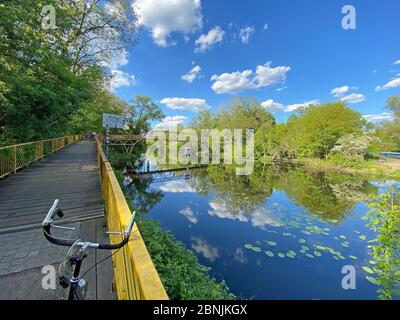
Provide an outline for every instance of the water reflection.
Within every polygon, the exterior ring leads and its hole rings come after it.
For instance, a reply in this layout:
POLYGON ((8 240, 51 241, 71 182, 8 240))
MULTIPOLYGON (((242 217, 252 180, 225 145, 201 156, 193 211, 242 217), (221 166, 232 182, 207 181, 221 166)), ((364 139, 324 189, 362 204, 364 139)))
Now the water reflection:
POLYGON ((238 296, 278 299, 321 299, 376 298, 376 286, 366 279, 365 267, 372 260, 370 254, 377 244, 369 242, 377 237, 376 232, 368 229, 362 219, 368 211, 366 203, 390 186, 399 186, 396 182, 387 181, 373 182, 359 176, 311 172, 291 167, 277 169, 267 168, 257 171, 252 176, 237 176, 233 167, 214 167, 191 171, 190 180, 178 173, 162 177, 147 175, 140 179, 134 178, 126 191, 132 200, 132 205, 140 212, 158 220, 189 248, 195 252, 203 263, 212 268, 213 274, 219 280, 224 279, 238 296), (342 290, 340 286, 342 276, 341 269, 344 264, 354 265, 357 269, 358 290, 351 292, 342 290), (292 286, 299 290, 291 291, 292 286))

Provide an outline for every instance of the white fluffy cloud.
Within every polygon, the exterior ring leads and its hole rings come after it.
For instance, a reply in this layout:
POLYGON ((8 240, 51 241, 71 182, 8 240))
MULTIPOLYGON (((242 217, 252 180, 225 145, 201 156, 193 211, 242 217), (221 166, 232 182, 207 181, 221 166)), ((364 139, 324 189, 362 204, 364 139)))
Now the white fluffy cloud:
POLYGON ((274 101, 273 99, 269 99, 267 100, 262 102, 261 105, 266 109, 269 111, 274 112, 274 111, 284 109, 284 105, 274 101))
POLYGON ((247 222, 250 220, 253 226, 263 229, 268 225, 277 227, 281 225, 279 218, 275 216, 274 212, 272 210, 262 207, 256 209, 249 214, 243 211, 233 213, 231 209, 225 203, 214 200, 209 202, 209 204, 212 209, 208 211, 209 215, 218 217, 222 219, 227 219, 238 220, 242 222, 247 222))
POLYGON ((347 95, 341 98, 340 100, 346 103, 353 104, 359 103, 365 101, 366 99, 366 98, 363 94, 359 94, 354 93, 347 95))
POLYGON ((389 89, 391 89, 395 88, 400 87, 400 78, 397 78, 390 81, 382 86, 377 86, 375 89, 375 91, 381 91, 389 89))
POLYGON ((263 29, 264 31, 268 30, 269 26, 267 23, 265 25, 264 23, 263 29))
POLYGON ((239 36, 243 44, 244 43, 248 43, 250 39, 250 37, 254 34, 255 30, 255 28, 253 26, 249 26, 245 28, 241 28, 240 31, 239 36))
POLYGON ((135 76, 117 69, 111 71, 111 78, 109 82, 109 84, 111 91, 115 91, 117 88, 125 86, 126 87, 134 86, 136 83, 135 76))
POLYGON ((350 89, 350 87, 346 85, 344 86, 338 87, 331 90, 330 94, 336 97, 340 97, 347 93, 350 89))
POLYGON ((167 129, 173 128, 180 124, 184 124, 182 123, 188 118, 184 116, 166 116, 168 117, 164 118, 162 122, 156 125, 154 129, 165 130, 169 130, 167 129))
POLYGON ((164 47, 168 45, 168 38, 172 32, 181 32, 186 36, 202 28, 201 0, 135 0, 132 5, 134 10, 138 15, 138 24, 143 26, 149 29, 154 40, 157 45, 164 47))
POLYGON ((193 67, 189 72, 181 77, 182 79, 183 80, 188 82, 191 83, 196 79, 200 77, 201 67, 197 65, 198 66, 193 67))
POLYGON ((320 105, 319 100, 311 100, 302 103, 287 105, 284 109, 285 112, 292 112, 296 111, 300 109, 306 108, 312 105, 320 105))
POLYGON ((190 237, 193 242, 191 246, 191 247, 196 253, 200 254, 205 258, 211 262, 213 262, 220 256, 218 252, 218 249, 210 245, 206 242, 204 241, 200 238, 194 237, 190 237))
POLYGON ((163 99, 159 102, 166 105, 167 108, 174 110, 180 110, 197 112, 206 109, 210 107, 207 104, 206 100, 202 99, 192 98, 182 98, 175 97, 171 98, 167 98, 163 99))
POLYGON ((266 64, 257 66, 254 77, 252 70, 238 71, 230 73, 224 73, 220 75, 213 75, 210 80, 214 81, 211 88, 218 94, 224 93, 233 94, 237 93, 243 90, 260 88, 284 82, 286 79, 286 73, 290 71, 291 68, 287 66, 282 66, 272 67, 272 62, 267 62, 266 64))
POLYGON ((385 112, 384 113, 378 114, 371 114, 363 115, 363 118, 371 122, 389 121, 393 119, 393 117, 391 113, 385 112))
POLYGON ((396 65, 400 65, 400 59, 399 59, 395 61, 394 64, 396 65))
POLYGON ((190 223, 195 224, 198 222, 198 219, 193 211, 190 207, 187 207, 179 211, 181 215, 185 216, 189 221, 190 223))
POLYGON ((213 28, 206 34, 201 35, 195 42, 196 46, 195 52, 205 52, 211 48, 211 47, 217 43, 222 42, 223 38, 224 38, 225 32, 218 26, 216 26, 213 28))

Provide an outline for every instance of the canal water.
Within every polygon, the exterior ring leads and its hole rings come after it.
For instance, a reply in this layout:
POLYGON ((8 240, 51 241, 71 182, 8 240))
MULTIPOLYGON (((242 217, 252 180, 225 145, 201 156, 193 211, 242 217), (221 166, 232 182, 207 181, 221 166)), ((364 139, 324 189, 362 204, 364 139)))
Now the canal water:
POLYGON ((244 299, 375 299, 393 289, 390 285, 383 287, 373 282, 374 274, 370 273, 375 263, 371 253, 376 235, 366 224, 367 220, 363 219, 369 210, 367 203, 380 193, 394 192, 400 188, 400 183, 395 181, 371 181, 355 176, 309 172, 296 168, 264 168, 247 177, 237 177, 234 169, 210 167, 205 169, 161 174, 137 180, 126 190, 131 194, 134 207, 148 218, 156 219, 197 255, 201 263, 211 268, 212 275, 219 281, 224 280, 233 293, 244 299), (355 289, 345 290, 342 285, 345 265, 355 269, 355 289))

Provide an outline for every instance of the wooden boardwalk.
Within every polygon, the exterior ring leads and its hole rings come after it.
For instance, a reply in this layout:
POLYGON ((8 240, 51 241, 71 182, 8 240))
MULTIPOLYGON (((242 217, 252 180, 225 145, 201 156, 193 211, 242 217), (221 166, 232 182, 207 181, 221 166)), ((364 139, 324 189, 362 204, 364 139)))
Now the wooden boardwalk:
MULTIPOLYGON (((29 283, 41 278, 40 273, 42 265, 60 263, 66 248, 58 247, 43 240, 41 225, 42 220, 56 198, 60 199, 59 207, 63 210, 65 215, 63 222, 74 226, 78 229, 68 235, 85 240, 106 242, 107 238, 104 217, 104 207, 102 198, 95 143, 88 141, 81 141, 65 148, 52 155, 9 177, 0 181, 0 287, 13 287, 13 282, 18 288, 18 281, 36 289, 25 293, 17 290, 12 295, 8 292, 0 293, 0 298, 11 299, 56 299, 60 298, 58 291, 50 292, 43 292, 37 283, 29 283)), ((109 299, 113 298, 111 286, 113 277, 111 260, 107 260, 88 273, 89 288, 88 299, 109 299)), ((83 271, 111 253, 107 251, 89 251, 89 257, 84 261, 83 271)))

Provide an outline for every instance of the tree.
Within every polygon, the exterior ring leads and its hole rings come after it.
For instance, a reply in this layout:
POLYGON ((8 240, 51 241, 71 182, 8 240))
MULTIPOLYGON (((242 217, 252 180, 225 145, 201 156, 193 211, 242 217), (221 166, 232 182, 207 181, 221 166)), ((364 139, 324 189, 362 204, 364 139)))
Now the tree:
POLYGON ((393 115, 396 120, 400 120, 400 96, 391 96, 387 101, 387 108, 391 111, 393 115))
POLYGON ((129 120, 129 132, 135 134, 147 134, 152 127, 152 122, 162 120, 165 116, 161 109, 152 101, 150 97, 146 96, 138 96, 127 106, 130 113, 129 120))
POLYGON ((0 27, 0 142, 7 144, 20 141, 35 140, 63 135, 69 132, 70 125, 82 131, 76 133, 88 131, 82 124, 87 123, 92 127, 94 118, 98 118, 106 108, 106 98, 112 106, 114 98, 106 92, 105 86, 107 75, 106 66, 110 66, 117 56, 124 58, 125 49, 134 44, 136 18, 127 1, 117 0, 105 2, 98 0, 77 0, 67 1, 49 0, 44 3, 38 0, 27 1, 11 0, 1 4, 0 27), (44 5, 54 6, 56 14, 56 29, 47 30, 42 27, 40 14, 44 5), (98 102, 101 96, 103 108, 98 108, 94 102, 98 102))
POLYGON ((349 133, 360 134, 364 123, 361 114, 349 108, 343 102, 336 102, 334 103, 329 103, 319 106, 312 106, 304 110, 300 116, 292 120, 290 129, 288 135, 298 153, 305 156, 317 157, 322 158, 326 158, 329 152, 335 145, 339 138, 349 133))
POLYGON ((357 137, 353 134, 350 134, 339 138, 335 146, 331 150, 332 153, 337 153, 343 156, 346 160, 351 161, 360 161, 364 160, 368 153, 369 148, 371 143, 377 139, 375 137, 367 136, 369 135, 364 135, 357 137))

